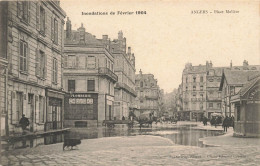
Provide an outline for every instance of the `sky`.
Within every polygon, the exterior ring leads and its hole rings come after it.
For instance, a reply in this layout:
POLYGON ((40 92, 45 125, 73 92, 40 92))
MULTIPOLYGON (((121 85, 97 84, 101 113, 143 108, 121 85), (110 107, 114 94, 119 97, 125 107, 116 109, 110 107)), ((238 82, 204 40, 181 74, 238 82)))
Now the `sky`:
POLYGON ((247 60, 250 65, 260 65, 260 36, 259 1, 224 1, 220 0, 216 1, 191 1, 145 0, 113 0, 102 0, 98 1, 88 0, 61 0, 61 6, 72 23, 72 29, 76 30, 82 23, 88 32, 94 35, 98 38, 102 38, 102 35, 107 35, 112 40, 117 38, 118 31, 122 30, 127 42, 127 47, 130 46, 136 58, 136 74, 141 69, 143 73, 152 73, 158 81, 158 85, 166 92, 170 92, 181 83, 182 72, 186 63, 191 63, 195 66, 200 64, 205 65, 207 61, 212 61, 214 67, 229 66, 231 61, 234 66, 242 65, 243 61, 247 60), (127 12, 146 11, 146 14, 140 15, 117 15, 117 11, 127 12), (82 12, 108 12, 108 15, 82 15, 82 12), (205 14, 191 14, 195 10, 203 10, 208 12, 205 14), (238 13, 226 13, 226 10, 231 10, 238 11, 238 13), (110 15, 110 12, 115 12, 115 15, 110 15), (218 13, 223 10, 225 13, 218 13))

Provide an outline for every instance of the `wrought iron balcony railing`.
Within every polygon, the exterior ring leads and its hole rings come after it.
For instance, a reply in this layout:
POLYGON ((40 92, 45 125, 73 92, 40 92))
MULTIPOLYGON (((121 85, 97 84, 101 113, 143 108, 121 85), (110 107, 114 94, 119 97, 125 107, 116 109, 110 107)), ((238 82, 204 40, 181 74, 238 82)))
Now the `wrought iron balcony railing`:
POLYGON ((114 72, 109 69, 105 67, 102 67, 98 68, 98 70, 99 75, 101 75, 107 77, 113 81, 116 82, 118 81, 118 77, 114 72))

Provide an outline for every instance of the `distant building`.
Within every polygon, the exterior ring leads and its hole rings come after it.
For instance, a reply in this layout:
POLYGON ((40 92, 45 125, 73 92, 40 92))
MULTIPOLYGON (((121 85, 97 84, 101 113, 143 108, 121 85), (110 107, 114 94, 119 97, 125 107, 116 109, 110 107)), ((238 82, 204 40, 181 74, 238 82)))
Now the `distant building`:
POLYGON ((211 67, 212 69, 212 63, 207 62, 206 65, 192 66, 192 64, 190 63, 186 64, 184 71, 183 69, 182 78, 182 98, 183 104, 182 119, 185 120, 200 120, 203 115, 206 111, 206 105, 207 107, 206 100, 206 94, 207 90, 206 86, 207 72, 211 67))
POLYGON ((86 32, 83 24, 76 30, 71 30, 71 23, 68 17, 66 24, 65 40, 64 49, 64 76, 63 80, 65 89, 68 93, 65 100, 65 125, 68 126, 82 127, 93 126, 99 126, 105 120, 111 120, 115 118, 114 107, 114 88, 115 84, 118 80, 118 76, 114 73, 115 59, 110 47, 108 38, 104 35, 102 39, 96 39, 96 37, 91 34, 86 32))
POLYGON ((8 94, 8 103, 4 103, 4 112, 6 116, 5 121, 5 129, 6 135, 13 136, 22 132, 19 123, 23 113, 29 119, 30 123, 29 127, 30 132, 45 131, 59 129, 63 128, 64 98, 64 94, 62 81, 63 51, 63 30, 65 13, 60 6, 58 1, 10 1, 6 2, 0 2, 1 6, 1 22, 5 24, 1 24, 5 34, 1 31, 1 47, 4 46, 6 50, 1 51, 1 57, 6 58, 5 52, 8 56, 8 86, 4 86, 9 90, 4 92, 8 94), (7 105, 8 111, 5 110, 7 105))
POLYGON ((114 114, 115 119, 122 119, 123 116, 128 118, 130 110, 131 111, 133 111, 137 109, 137 105, 135 103, 135 96, 136 98, 137 94, 135 91, 135 58, 134 53, 131 52, 131 47, 128 47, 127 53, 126 50, 126 39, 127 38, 123 37, 123 32, 119 31, 118 35, 118 39, 116 39, 110 42, 110 47, 111 52, 113 55, 115 60, 114 67, 115 74, 118 76, 118 82, 116 83, 115 90, 114 114))
POLYGON ((155 79, 153 74, 143 74, 141 70, 140 69, 139 74, 136 74, 135 88, 137 93, 137 105, 141 106, 139 110, 141 114, 142 113, 149 112, 158 115, 161 109, 160 105, 162 102, 162 92, 157 84, 157 80, 155 79))
POLYGON ((248 77, 248 81, 240 90, 236 95, 232 96, 230 100, 232 105, 234 105, 234 115, 235 119, 234 128, 234 136, 251 137, 260 137, 260 71, 258 74, 252 75, 248 77))

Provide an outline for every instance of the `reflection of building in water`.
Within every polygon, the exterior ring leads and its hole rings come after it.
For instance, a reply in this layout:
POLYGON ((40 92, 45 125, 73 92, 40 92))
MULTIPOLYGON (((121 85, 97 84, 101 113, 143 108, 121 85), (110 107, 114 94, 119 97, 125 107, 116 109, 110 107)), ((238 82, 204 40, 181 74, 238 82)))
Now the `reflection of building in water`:
POLYGON ((66 28, 64 50, 64 78, 63 78, 65 89, 68 93, 65 104, 65 125, 68 126, 84 127, 101 125, 102 120, 112 120, 114 116, 114 86, 118 79, 117 75, 114 72, 114 57, 111 53, 111 49, 109 44, 110 40, 106 36, 99 40, 89 33, 85 32, 85 28, 82 24, 76 31, 71 29, 71 23, 68 17, 66 24, 66 28))

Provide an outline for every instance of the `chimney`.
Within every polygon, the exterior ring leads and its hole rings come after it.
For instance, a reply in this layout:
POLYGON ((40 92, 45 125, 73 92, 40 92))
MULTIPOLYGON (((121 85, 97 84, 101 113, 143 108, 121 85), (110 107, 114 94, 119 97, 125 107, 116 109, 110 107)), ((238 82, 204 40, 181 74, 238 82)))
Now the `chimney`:
POLYGON ((133 66, 135 67, 135 57, 133 52, 131 61, 133 66))
POLYGON ((124 32, 120 31, 118 33, 118 40, 123 40, 123 33, 124 32))
POLYGON ((130 56, 131 52, 131 47, 128 47, 128 53, 130 56))
POLYGON ((108 40, 108 35, 102 35, 102 40, 106 40, 104 41, 108 40))
POLYGON ((210 60, 209 67, 212 68, 213 66, 213 65, 211 61, 210 60))
POLYGON ((232 68, 232 59, 230 63, 230 68, 232 68))
POLYGON ((70 22, 69 17, 67 17, 66 26, 66 38, 70 38, 71 36, 71 20, 70 22))
POLYGON ((139 74, 142 75, 142 72, 140 68, 139 74))
POLYGON ((243 67, 247 67, 248 65, 248 61, 244 60, 243 63, 243 67))
POLYGON ((78 29, 80 37, 79 42, 81 44, 85 44, 85 27, 84 29, 83 23, 81 23, 81 27, 79 28, 78 29))

